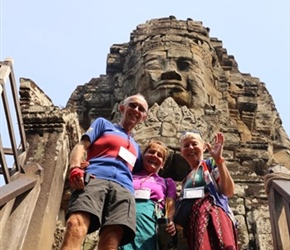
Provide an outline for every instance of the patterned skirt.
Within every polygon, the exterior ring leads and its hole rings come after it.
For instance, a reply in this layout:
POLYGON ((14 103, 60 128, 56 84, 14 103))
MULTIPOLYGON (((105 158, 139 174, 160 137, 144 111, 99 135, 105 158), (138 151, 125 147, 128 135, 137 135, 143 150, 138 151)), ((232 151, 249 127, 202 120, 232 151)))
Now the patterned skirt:
POLYGON ((224 211, 223 209, 215 205, 211 196, 208 195, 203 198, 198 200, 193 204, 191 212, 190 221, 188 228, 187 237, 189 250, 231 250, 238 250, 237 239, 237 232, 235 227, 232 221, 224 211))

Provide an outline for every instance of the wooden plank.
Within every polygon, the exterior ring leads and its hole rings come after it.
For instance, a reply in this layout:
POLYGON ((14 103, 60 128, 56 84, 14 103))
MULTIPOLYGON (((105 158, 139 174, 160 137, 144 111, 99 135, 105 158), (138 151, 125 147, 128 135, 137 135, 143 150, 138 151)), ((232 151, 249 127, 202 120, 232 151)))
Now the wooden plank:
POLYGON ((3 85, 5 84, 8 78, 11 71, 11 68, 9 66, 5 65, 1 65, 0 68, 0 84, 3 85))
POLYGON ((276 213, 275 202, 275 192, 277 195, 277 192, 272 188, 270 188, 270 190, 268 198, 269 211, 270 215, 271 228, 273 239, 273 246, 275 250, 276 250, 280 249, 278 247, 280 241, 279 237, 278 226, 278 222, 276 213))
POLYGON ((34 179, 26 177, 22 177, 18 179, 14 181, 13 181, 8 184, 4 186, 0 187, 0 195, 1 193, 0 202, 0 207, 7 203, 8 202, 13 199, 34 187, 37 181, 37 179, 34 179))
POLYGON ((289 239, 290 231, 290 206, 289 208, 290 202, 290 180, 284 180, 278 179, 272 181, 272 184, 268 198, 271 226, 273 238, 273 246, 275 250, 290 249, 290 237, 289 239))
POLYGON ((273 180, 272 184, 272 188, 276 190, 276 191, 280 193, 280 195, 284 197, 284 200, 285 198, 290 205, 290 180, 284 180, 276 179, 278 180, 273 180))
MULTIPOLYGON (((0 133, 0 157, 1 171, 2 169, 1 174, 2 174, 4 175, 4 179, 6 184, 10 182, 10 175, 7 164, 5 154, 3 151, 3 147, 1 135, 0 133)), ((0 193, 2 196, 1 192, 0 193)))
MULTIPOLYGON (((33 217, 36 206, 41 188, 41 184, 39 180, 38 180, 35 185, 30 191, 18 196, 15 200, 13 209, 9 216, 8 220, 7 220, 1 235, 0 240, 0 249, 10 250, 29 249, 40 249, 36 245, 32 248, 25 248, 24 243, 26 238, 29 237, 32 241, 38 237, 38 231, 34 231, 34 235, 28 235, 28 230, 31 224, 31 221, 36 218, 33 217)), ((48 246, 41 249, 52 249, 48 246)), ((6 207, 10 202, 5 205, 6 207)))

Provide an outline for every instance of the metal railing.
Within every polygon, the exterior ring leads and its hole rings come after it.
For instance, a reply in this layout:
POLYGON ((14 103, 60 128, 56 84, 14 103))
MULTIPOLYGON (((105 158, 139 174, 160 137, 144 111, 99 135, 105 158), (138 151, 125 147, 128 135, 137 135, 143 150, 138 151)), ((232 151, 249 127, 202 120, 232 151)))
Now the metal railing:
POLYGON ((13 60, 9 58, 0 62, 0 90, 2 102, 1 108, 1 112, 4 111, 5 119, 1 119, 1 123, 6 121, 7 129, 5 137, 10 143, 10 147, 3 147, 3 138, 1 135, 2 129, 0 135, 0 165, 1 163, 0 173, 1 177, 4 181, 4 186, 0 188, 0 207, 10 200, 32 188, 34 181, 30 180, 25 181, 22 179, 19 183, 15 182, 21 173, 24 173, 22 166, 23 167, 28 147, 25 134, 19 100, 16 87, 16 83, 13 70, 13 60), (7 156, 12 157, 12 165, 11 167, 7 161, 7 156), (17 146, 16 139, 16 135, 19 136, 20 144, 21 145, 17 146), (11 110, 13 110, 16 120, 14 122, 11 110), (13 129, 16 122, 18 126, 18 130, 13 129), (7 88, 10 88, 11 96, 7 96, 9 92, 7 88), (12 109, 10 109, 9 105, 12 101, 12 109), (15 134, 16 130, 17 134, 15 134))

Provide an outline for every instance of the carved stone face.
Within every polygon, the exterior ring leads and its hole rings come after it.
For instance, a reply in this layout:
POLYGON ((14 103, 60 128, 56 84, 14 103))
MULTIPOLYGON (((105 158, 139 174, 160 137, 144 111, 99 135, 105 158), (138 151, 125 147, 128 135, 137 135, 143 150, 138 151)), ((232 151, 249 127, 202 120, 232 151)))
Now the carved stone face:
POLYGON ((142 93, 151 107, 155 102, 161 104, 167 97, 171 97, 175 100, 177 104, 189 107, 194 107, 195 98, 199 98, 199 103, 202 107, 201 99, 204 101, 204 74, 204 64, 200 55, 193 52, 192 48, 184 48, 182 49, 173 47, 166 50, 152 50, 143 55, 143 62, 137 72, 135 82, 138 92, 142 93))

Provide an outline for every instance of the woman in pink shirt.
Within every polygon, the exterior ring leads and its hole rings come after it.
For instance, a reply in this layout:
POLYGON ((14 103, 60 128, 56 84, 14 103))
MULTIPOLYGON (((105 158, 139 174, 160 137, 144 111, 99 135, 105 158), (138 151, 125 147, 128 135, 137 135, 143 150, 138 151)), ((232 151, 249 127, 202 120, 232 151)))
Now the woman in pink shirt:
POLYGON ((161 141, 150 141, 146 146, 143 152, 143 170, 139 173, 133 175, 133 181, 135 193, 137 222, 136 227, 136 235, 134 241, 120 248, 124 250, 135 249, 151 250, 158 249, 157 247, 158 243, 156 230, 157 228, 157 220, 163 217, 167 217, 169 222, 166 227, 166 231, 172 236, 176 236, 176 229, 173 220, 175 210, 176 188, 175 183, 172 178, 164 178, 158 175, 159 170, 163 168, 168 155, 168 149, 161 141))

